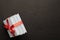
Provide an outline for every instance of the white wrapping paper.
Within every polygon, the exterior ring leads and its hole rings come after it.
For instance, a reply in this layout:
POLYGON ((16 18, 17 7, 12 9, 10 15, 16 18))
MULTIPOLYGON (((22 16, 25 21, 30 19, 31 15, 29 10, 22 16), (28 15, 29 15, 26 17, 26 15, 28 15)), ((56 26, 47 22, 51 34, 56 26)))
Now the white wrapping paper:
MULTIPOLYGON (((22 35, 28 32, 27 31, 25 28, 24 24, 19 25, 18 27, 14 27, 15 33, 14 32, 15 36, 22 35)), ((21 21, 21 16, 20 18, 19 14, 16 14, 10 17, 8 17, 8 21, 10 26, 14 25, 16 22, 21 21)), ((10 32, 8 29, 7 31, 10 37, 14 37, 10 32)), ((5 24, 7 24, 6 19, 2 22, 5 24)))

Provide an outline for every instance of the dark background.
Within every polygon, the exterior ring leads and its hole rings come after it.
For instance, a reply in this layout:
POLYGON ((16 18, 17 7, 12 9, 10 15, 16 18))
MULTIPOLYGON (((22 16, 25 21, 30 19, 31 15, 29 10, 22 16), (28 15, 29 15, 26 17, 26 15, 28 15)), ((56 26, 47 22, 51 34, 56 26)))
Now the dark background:
MULTIPOLYGON (((19 13, 21 17, 28 32, 28 36, 30 36, 30 39, 33 40, 60 40, 60 0, 0 0, 0 40, 9 40, 10 39, 8 35, 8 34, 3 27, 3 25, 2 21, 6 18, 17 13, 19 13)), ((26 39, 28 39, 27 37, 26 39)))

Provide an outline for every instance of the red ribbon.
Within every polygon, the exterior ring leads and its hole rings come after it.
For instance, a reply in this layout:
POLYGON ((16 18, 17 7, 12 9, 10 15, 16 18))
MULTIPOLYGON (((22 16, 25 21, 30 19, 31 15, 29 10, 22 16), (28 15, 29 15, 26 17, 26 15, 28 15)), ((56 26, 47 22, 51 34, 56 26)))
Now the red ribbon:
POLYGON ((14 27, 16 27, 24 23, 22 21, 18 21, 18 22, 11 26, 9 24, 8 19, 6 20, 7 24, 6 26, 4 23, 4 27, 8 30, 9 30, 12 35, 15 36, 14 34, 15 32, 14 27))

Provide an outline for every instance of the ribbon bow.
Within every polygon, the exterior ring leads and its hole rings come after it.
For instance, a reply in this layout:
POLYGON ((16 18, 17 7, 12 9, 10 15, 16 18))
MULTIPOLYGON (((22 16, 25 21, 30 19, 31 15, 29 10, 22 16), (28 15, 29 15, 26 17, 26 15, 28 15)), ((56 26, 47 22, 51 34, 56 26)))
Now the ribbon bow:
POLYGON ((16 23, 11 26, 10 27, 8 19, 6 20, 7 24, 4 24, 4 27, 8 30, 9 30, 12 35, 15 36, 14 34, 15 32, 14 27, 18 27, 20 25, 24 23, 21 21, 16 22, 16 23))

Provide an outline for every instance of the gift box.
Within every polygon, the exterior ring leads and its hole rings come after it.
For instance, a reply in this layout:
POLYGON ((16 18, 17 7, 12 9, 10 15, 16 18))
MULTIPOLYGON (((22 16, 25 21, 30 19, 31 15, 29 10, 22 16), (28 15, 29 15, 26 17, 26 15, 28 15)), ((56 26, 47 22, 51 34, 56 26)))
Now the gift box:
POLYGON ((10 37, 13 37, 25 34, 26 32, 27 34, 27 30, 26 30, 24 25, 22 21, 20 16, 18 15, 20 14, 16 14, 12 16, 7 18, 4 20, 3 19, 4 27, 7 31, 10 37))

